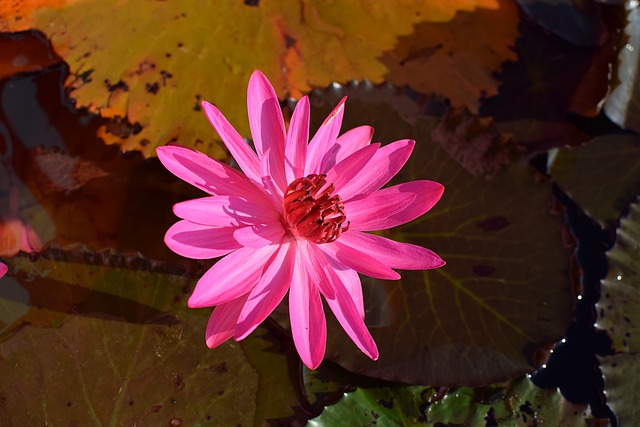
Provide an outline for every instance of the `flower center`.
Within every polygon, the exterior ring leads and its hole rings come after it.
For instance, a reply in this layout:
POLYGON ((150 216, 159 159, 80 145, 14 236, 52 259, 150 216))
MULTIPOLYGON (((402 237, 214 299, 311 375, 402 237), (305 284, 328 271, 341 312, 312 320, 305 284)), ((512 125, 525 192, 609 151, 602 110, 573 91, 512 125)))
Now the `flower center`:
POLYGON ((327 186, 326 175, 310 174, 305 177, 299 178, 290 183, 284 195, 284 213, 288 227, 294 235, 304 238, 315 243, 327 243, 335 241, 343 232, 347 231, 349 227, 343 205, 338 195, 331 196, 336 186, 332 183, 327 186), (346 221, 346 226, 342 226, 346 221))

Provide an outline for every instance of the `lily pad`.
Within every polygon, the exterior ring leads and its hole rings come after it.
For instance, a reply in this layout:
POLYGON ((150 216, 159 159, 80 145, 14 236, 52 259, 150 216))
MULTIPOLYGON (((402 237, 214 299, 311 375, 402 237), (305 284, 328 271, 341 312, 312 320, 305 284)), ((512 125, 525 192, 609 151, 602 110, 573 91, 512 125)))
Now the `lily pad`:
POLYGON ((17 256, 10 261, 14 273, 0 289, 0 299, 5 305, 2 318, 0 340, 5 341, 27 324, 41 328, 58 327, 72 314, 87 316, 104 315, 137 324, 173 324, 178 320, 172 311, 187 305, 184 301, 191 281, 185 278, 160 271, 146 271, 153 263, 137 254, 122 255, 107 250, 97 254, 88 250, 77 249, 65 251, 51 248, 38 256, 37 262, 32 262, 27 256, 17 256), (163 293, 160 297, 155 295, 160 288, 163 293))
POLYGON ((387 81, 397 86, 407 85, 418 92, 424 94, 436 93, 447 97, 454 106, 465 106, 474 112, 478 111, 480 99, 497 93, 497 82, 495 73, 501 69, 502 63, 516 59, 513 47, 519 34, 518 28, 520 21, 517 6, 507 1, 497 1, 495 6, 479 8, 473 11, 460 11, 448 22, 417 22, 411 35, 401 35, 393 49, 384 53, 380 59, 388 68, 387 81))
POLYGON ((602 296, 597 305, 598 318, 596 327, 606 330, 612 339, 615 355, 605 357, 601 359, 601 366, 605 379, 605 391, 608 403, 618 418, 620 426, 631 426, 640 424, 640 409, 637 404, 640 399, 640 355, 640 314, 637 309, 640 302, 640 203, 632 204, 628 216, 621 220, 620 227, 617 232, 617 242, 607 254, 609 262, 609 273, 602 283, 602 296))
POLYGON ((640 192, 640 137, 622 134, 598 137, 581 146, 556 149, 552 151, 549 157, 549 172, 552 178, 588 215, 604 227, 615 227, 621 213, 640 192))
POLYGON ((568 402, 555 390, 544 390, 537 387, 527 378, 522 378, 509 383, 476 389, 466 388, 451 390, 445 396, 436 397, 436 389, 420 386, 385 388, 359 389, 352 393, 348 393, 336 404, 327 408, 320 416, 310 421, 308 426, 345 426, 349 425, 368 426, 446 425, 457 426, 500 426, 504 425, 523 426, 543 425, 548 426, 583 427, 587 425, 590 418, 586 413, 587 405, 575 405, 568 402))
POLYGON ((626 7, 627 18, 618 55, 617 67, 614 72, 613 88, 604 105, 604 111, 611 120, 624 128, 640 131, 640 98, 638 94, 640 90, 640 82, 637 78, 640 64, 640 5, 633 1, 626 1, 626 7))
MULTIPOLYGON (((551 188, 547 182, 536 182, 532 169, 522 157, 498 171, 490 180, 472 174, 429 137, 439 122, 433 117, 416 117, 413 126, 402 119, 403 113, 387 101, 393 90, 361 85, 311 98, 319 119, 325 113, 318 108, 327 108, 344 95, 348 95, 344 129, 367 123, 376 128, 375 139, 385 142, 411 137, 418 142, 412 156, 397 178, 397 182, 429 178, 445 185, 444 197, 428 214, 413 222, 384 234, 389 237, 428 247, 438 253, 448 263, 444 268, 428 271, 404 271, 399 282, 387 282, 371 279, 364 280, 366 321, 379 347, 380 359, 374 362, 367 359, 350 343, 335 321, 330 322, 327 357, 354 372, 394 381, 451 386, 488 384, 516 377, 532 369, 532 356, 537 347, 561 337, 570 321, 574 297, 570 289, 568 274, 569 254, 562 244, 561 219, 550 214, 551 188)), ((478 156, 492 162, 492 157, 478 156)))
POLYGON ((0 387, 1 425, 34 425, 75 423, 79 425, 193 425, 204 422, 216 425, 251 425, 294 416, 294 408, 303 404, 290 381, 282 381, 289 376, 288 356, 279 349, 269 332, 262 328, 241 343, 229 342, 214 350, 207 349, 204 343, 204 330, 210 310, 187 310, 185 300, 193 280, 158 270, 158 266, 140 257, 127 261, 137 263, 134 268, 114 265, 125 262, 124 257, 113 254, 102 260, 100 254, 83 253, 72 261, 52 258, 50 251, 34 263, 21 256, 14 258, 11 267, 11 277, 3 278, 3 286, 21 287, 25 301, 17 301, 5 292, 0 297, 3 313, 3 322, 8 314, 19 315, 20 303, 42 313, 39 318, 57 322, 48 324, 32 322, 36 318, 29 310, 13 322, 22 326, 5 335, 0 350, 0 373, 4 381, 0 387), (42 294, 48 286, 52 292, 42 294))
POLYGON ((225 156, 199 107, 200 99, 214 101, 243 136, 249 136, 245 103, 246 86, 250 73, 257 67, 270 77, 280 98, 301 96, 313 87, 366 78, 379 84, 388 76, 397 83, 407 83, 426 93, 436 91, 460 103, 475 103, 483 94, 495 94, 497 82, 491 74, 514 53, 509 49, 517 35, 517 14, 514 5, 496 0, 443 0, 417 3, 409 0, 371 5, 355 1, 344 1, 338 7, 331 1, 301 3, 284 1, 203 3, 198 1, 164 2, 141 0, 125 0, 114 7, 111 0, 77 0, 73 1, 3 2, 0 6, 0 31, 16 31, 37 28, 50 38, 56 51, 69 64, 71 75, 65 84, 78 104, 113 120, 99 134, 109 143, 119 143, 124 150, 140 150, 150 156, 157 146, 172 142, 195 147, 217 158, 225 156), (460 75, 445 87, 438 77, 424 85, 424 73, 448 77, 452 67, 474 69, 474 77, 469 85, 468 74, 460 75), (490 22, 496 31, 479 31, 490 22), (437 51, 429 55, 429 46, 437 51))

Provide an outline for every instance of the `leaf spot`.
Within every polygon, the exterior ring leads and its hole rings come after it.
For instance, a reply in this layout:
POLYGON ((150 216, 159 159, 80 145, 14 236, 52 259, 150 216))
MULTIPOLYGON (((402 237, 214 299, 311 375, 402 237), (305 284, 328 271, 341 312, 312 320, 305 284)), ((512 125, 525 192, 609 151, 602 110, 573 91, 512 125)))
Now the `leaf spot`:
POLYGON ((479 276, 486 277, 492 275, 496 270, 495 268, 490 266, 484 265, 477 265, 472 267, 474 268, 472 269, 473 273, 479 276))
POLYGON ((485 232, 492 232, 499 231, 505 228, 510 224, 506 217, 502 216, 495 216, 475 225, 485 232))

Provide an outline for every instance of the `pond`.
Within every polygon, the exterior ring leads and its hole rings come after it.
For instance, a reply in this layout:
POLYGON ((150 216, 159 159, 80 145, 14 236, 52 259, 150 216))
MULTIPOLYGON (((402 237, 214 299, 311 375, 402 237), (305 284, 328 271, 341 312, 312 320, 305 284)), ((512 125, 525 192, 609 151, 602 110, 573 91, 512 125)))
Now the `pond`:
POLYGON ((637 98, 638 5, 504 0, 401 2, 403 6, 252 1, 216 3, 72 1, 0 4, 0 261, 8 270, 0 280, 0 425, 313 425, 383 425, 494 426, 511 425, 637 425, 638 275, 640 268, 640 145, 637 98))

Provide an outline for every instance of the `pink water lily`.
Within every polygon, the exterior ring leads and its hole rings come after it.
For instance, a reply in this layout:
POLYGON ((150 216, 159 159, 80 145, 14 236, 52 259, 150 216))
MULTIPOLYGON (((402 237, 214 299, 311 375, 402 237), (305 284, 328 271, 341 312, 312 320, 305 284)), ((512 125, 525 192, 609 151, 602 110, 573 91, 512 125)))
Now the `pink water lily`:
POLYGON ((371 144, 373 129, 367 126, 358 127, 338 136, 343 118, 345 98, 340 102, 309 142, 309 100, 304 96, 297 104, 287 132, 274 89, 263 74, 256 70, 251 77, 248 89, 248 114, 255 150, 254 152, 216 107, 204 101, 201 106, 244 174, 199 152, 181 146, 165 146, 157 149, 158 156, 165 167, 178 177, 211 195, 175 204, 174 213, 182 219, 167 231, 164 242, 176 253, 189 258, 204 259, 224 256, 198 282, 187 304, 192 308, 216 306, 206 328, 206 344, 212 348, 233 337, 237 340, 245 338, 270 314, 289 292, 290 321, 294 342, 302 360, 309 368, 315 369, 324 358, 327 330, 321 295, 344 329, 360 350, 374 360, 378 358, 378 350, 364 322, 365 311, 359 273, 380 279, 395 280, 401 278, 394 269, 429 269, 444 266, 444 261, 432 251, 415 245, 398 242, 366 232, 386 229, 411 221, 428 211, 441 197, 444 186, 432 181, 414 181, 381 189, 405 164, 415 144, 413 140, 400 140, 387 145, 371 144))

